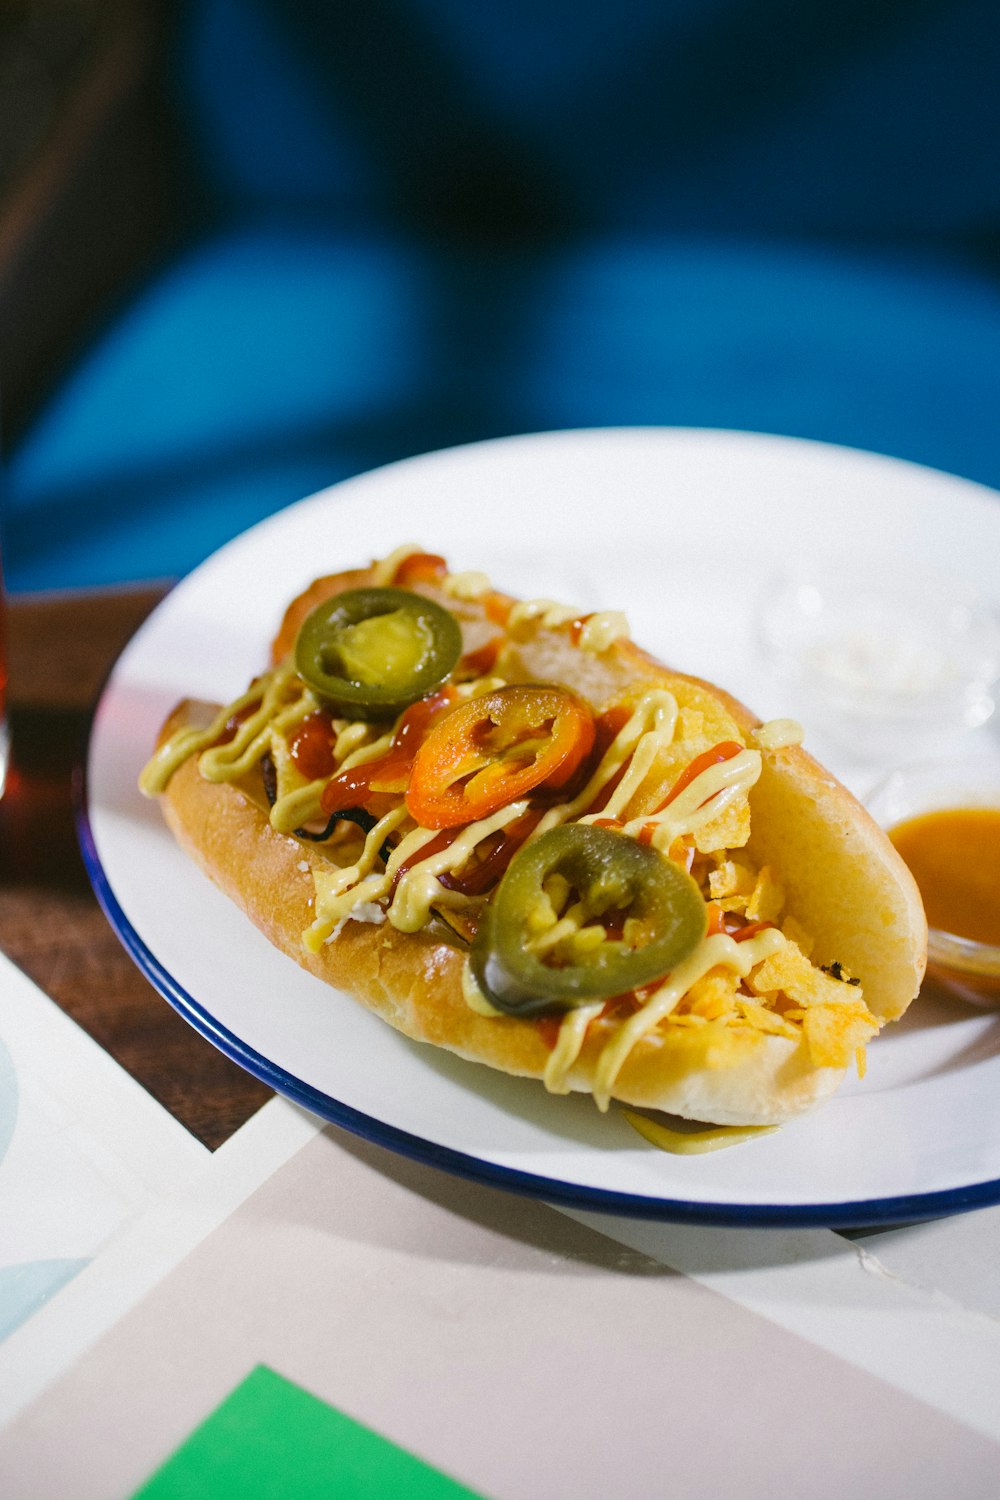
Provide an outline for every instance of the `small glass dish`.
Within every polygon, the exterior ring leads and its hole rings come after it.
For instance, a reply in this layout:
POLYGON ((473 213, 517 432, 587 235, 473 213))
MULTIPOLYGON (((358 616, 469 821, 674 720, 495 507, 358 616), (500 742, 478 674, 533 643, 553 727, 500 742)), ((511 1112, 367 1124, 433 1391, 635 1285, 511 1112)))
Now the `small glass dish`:
MULTIPOLYGON (((917 764, 893 770, 876 786, 866 800, 870 814, 888 832, 924 814, 957 810, 1000 810, 1000 752, 961 759, 917 764)), ((1000 1004, 1000 944, 981 942, 930 925, 928 939, 928 974, 976 1004, 1000 1004)))
POLYGON ((803 716, 862 756, 931 754, 958 734, 983 725, 995 711, 994 686, 1000 674, 1000 624, 986 601, 961 580, 936 572, 868 568, 831 559, 821 572, 814 563, 790 565, 765 587, 757 613, 757 635, 762 657, 798 698, 803 716))

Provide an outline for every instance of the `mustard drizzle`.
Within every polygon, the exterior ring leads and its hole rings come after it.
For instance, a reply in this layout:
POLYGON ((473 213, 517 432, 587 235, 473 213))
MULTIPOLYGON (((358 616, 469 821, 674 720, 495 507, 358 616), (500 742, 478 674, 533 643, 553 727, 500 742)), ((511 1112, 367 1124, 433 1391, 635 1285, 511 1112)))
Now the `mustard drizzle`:
MULTIPOLYGON (((369 833, 354 865, 315 872, 316 918, 303 935, 304 946, 316 953, 355 911, 380 906, 391 892, 386 915, 400 931, 416 932, 430 919, 432 905, 473 906, 479 902, 441 886, 439 876, 466 863, 481 841, 524 814, 530 803, 522 800, 468 826, 448 848, 421 861, 418 855, 438 831, 404 826, 411 821, 404 805, 389 812, 369 833), (403 829, 403 836, 380 873, 374 870, 387 837, 403 829), (401 865, 411 865, 397 880, 401 865)), ((139 779, 142 790, 152 796, 163 790, 176 768, 191 755, 199 755, 199 771, 210 781, 236 781, 261 760, 274 735, 285 736, 319 704, 288 663, 252 684, 248 691, 219 711, 207 728, 180 730, 156 752, 139 779), (258 702, 225 745, 215 744, 233 716, 258 702)), ((654 687, 643 694, 582 791, 575 798, 546 812, 533 836, 566 822, 618 817, 649 774, 661 749, 672 742, 680 710, 672 693, 654 687), (630 765, 600 813, 585 811, 628 760, 630 765)), ((744 976, 787 941, 777 929, 769 928, 741 945, 722 933, 706 939, 655 991, 643 1007, 616 1030, 600 1052, 593 1090, 598 1107, 606 1111, 618 1075, 634 1047, 669 1015, 693 984, 718 964, 744 976)), ((652 822, 654 846, 665 850, 676 838, 693 832, 747 794, 761 772, 761 757, 757 748, 745 748, 727 761, 704 770, 661 812, 633 818, 623 828, 632 837, 652 822)), ((545 1069, 544 1082, 552 1092, 566 1092, 589 1027, 604 1005, 594 1001, 567 1012, 545 1069)), ((380 757, 391 745, 392 732, 371 740, 371 725, 349 721, 339 725, 333 759, 339 771, 380 757)), ((274 803, 270 820, 279 831, 290 832, 315 816, 327 777, 294 788, 274 803)), ((552 629, 579 617, 578 611, 544 599, 515 604, 509 623, 513 635, 523 623, 536 621, 552 629)), ((582 628, 579 646, 599 653, 629 631, 623 614, 607 611, 591 615, 582 628)), ((757 731, 754 742, 770 750, 798 742, 797 726, 780 722, 757 731)), ((375 583, 391 581, 400 563, 419 548, 407 544, 375 566, 375 583)), ((478 575, 449 575, 456 598, 478 597, 489 583, 478 575)), ((467 972, 462 983, 467 1002, 483 1014, 498 1014, 478 992, 467 972)), ((462 697, 483 690, 480 682, 462 684, 462 697)))

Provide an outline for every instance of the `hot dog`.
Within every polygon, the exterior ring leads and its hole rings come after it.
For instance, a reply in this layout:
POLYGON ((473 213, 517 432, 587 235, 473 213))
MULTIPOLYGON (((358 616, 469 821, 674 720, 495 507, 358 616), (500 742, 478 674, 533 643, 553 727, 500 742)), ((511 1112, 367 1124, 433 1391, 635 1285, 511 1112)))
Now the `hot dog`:
POLYGON ((666 668, 632 642, 620 613, 583 614, 545 600, 515 601, 479 573, 452 571, 440 557, 405 547, 371 566, 317 579, 289 606, 273 644, 271 666, 229 705, 184 702, 172 713, 140 781, 182 845, 276 946, 335 989, 347 992, 407 1035, 511 1073, 539 1077, 552 1092, 589 1091, 596 1097, 722 1125, 777 1125, 831 1093, 884 1023, 901 1016, 919 989, 926 957, 926 923, 914 882, 890 843, 847 790, 805 752, 790 720, 764 724, 720 688, 666 668))

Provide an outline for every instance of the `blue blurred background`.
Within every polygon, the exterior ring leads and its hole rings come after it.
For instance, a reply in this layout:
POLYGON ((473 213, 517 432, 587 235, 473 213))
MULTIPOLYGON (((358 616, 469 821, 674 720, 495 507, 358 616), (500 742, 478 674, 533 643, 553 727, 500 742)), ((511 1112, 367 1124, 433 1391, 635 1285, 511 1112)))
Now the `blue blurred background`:
POLYGON ((12 590, 77 587, 182 574, 243 527, 319 487, 398 457, 470 440, 549 428, 643 424, 746 428, 816 438, 903 456, 1000 487, 1000 76, 1000 8, 991 0, 505 0, 207 0, 140 6, 99 6, 102 35, 115 23, 116 62, 105 69, 109 124, 86 160, 78 153, 66 193, 23 238, 6 283, 5 571, 12 590))

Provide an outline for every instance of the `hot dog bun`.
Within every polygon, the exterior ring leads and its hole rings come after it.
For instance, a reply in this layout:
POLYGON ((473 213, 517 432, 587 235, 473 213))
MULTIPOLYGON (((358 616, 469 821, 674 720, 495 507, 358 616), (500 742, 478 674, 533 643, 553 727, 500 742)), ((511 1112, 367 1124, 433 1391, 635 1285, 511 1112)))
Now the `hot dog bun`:
MULTIPOLYGON (((222 783, 206 780, 193 753, 174 768, 159 794, 166 820, 179 842, 273 944, 334 989, 350 994, 404 1034, 512 1074, 543 1077, 552 1065, 552 1029, 515 1016, 482 1014, 471 1006, 463 982, 468 948, 448 926, 434 918, 418 931, 400 931, 388 920, 342 920, 328 941, 305 947, 302 935, 316 919, 316 880, 331 867, 324 847, 272 827, 258 771, 222 783)), ((899 1017, 920 988, 926 953, 926 923, 915 885, 892 845, 846 789, 795 743, 770 747, 762 736, 760 776, 750 791, 750 841, 742 852, 757 866, 774 868, 785 890, 785 910, 813 940, 812 963, 847 974, 879 1022, 899 1017)), ((824 1062, 790 1023, 781 1035, 746 1024, 698 1019, 699 1024, 658 1026, 633 1044, 616 1072, 609 1095, 626 1103, 719 1124, 778 1124, 833 1092, 845 1072, 846 1057, 824 1062)), ((670 671, 620 635, 595 650, 582 650, 567 629, 539 613, 506 637, 495 669, 507 683, 560 682, 601 713, 611 704, 649 688, 667 689, 683 708, 705 716, 711 738, 737 733, 751 744, 761 722, 735 699, 706 682, 670 671)), ((275 642, 275 657, 282 660, 310 608, 341 590, 384 581, 384 571, 372 568, 319 579, 290 607, 275 642)), ((601 1059, 617 1022, 602 1017, 587 1029, 578 1053, 559 1079, 558 1088, 600 1092, 601 1059)), ((481 601, 442 594, 436 585, 414 585, 454 610, 474 651, 490 631, 481 601)), ((179 730, 208 724, 216 707, 186 701, 162 728, 160 742, 173 744, 179 730)), ((655 807, 663 794, 654 771, 640 789, 648 807, 655 807)), ((667 787, 677 768, 665 768, 661 779, 667 787)))

